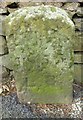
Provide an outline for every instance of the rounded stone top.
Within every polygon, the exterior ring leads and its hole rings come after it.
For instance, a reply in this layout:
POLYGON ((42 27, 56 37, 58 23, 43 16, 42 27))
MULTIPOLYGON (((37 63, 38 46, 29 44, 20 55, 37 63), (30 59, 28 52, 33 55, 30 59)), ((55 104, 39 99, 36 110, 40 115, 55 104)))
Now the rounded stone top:
POLYGON ((38 6, 34 7, 36 6, 26 7, 22 8, 12 13, 7 17, 6 18, 4 22, 7 24, 5 24, 5 28, 9 28, 7 29, 5 29, 5 33, 7 36, 13 33, 18 29, 19 25, 20 25, 24 22, 25 23, 31 18, 35 18, 36 16, 40 16, 44 22, 46 19, 55 19, 53 20, 61 19, 61 22, 64 23, 68 24, 68 25, 72 27, 70 28, 74 28, 74 24, 73 23, 66 12, 65 11, 65 10, 59 8, 51 5, 39 5, 41 6, 38 6))
MULTIPOLYGON (((10 68, 13 72, 14 76, 16 80, 16 84, 18 92, 19 93, 23 93, 22 97, 22 101, 23 99, 27 102, 28 101, 32 101, 36 103, 40 102, 44 103, 67 102, 71 100, 72 95, 72 91, 73 71, 73 61, 74 57, 73 52, 73 48, 72 44, 74 36, 74 25, 70 18, 69 18, 67 13, 63 10, 59 8, 49 5, 43 5, 39 6, 36 6, 26 7, 18 10, 14 12, 7 17, 6 18, 4 22, 5 28, 4 30, 6 37, 9 53, 6 60, 5 58, 8 67, 6 68, 10 68)), ((21 96, 21 94, 19 94, 19 99, 21 96)))

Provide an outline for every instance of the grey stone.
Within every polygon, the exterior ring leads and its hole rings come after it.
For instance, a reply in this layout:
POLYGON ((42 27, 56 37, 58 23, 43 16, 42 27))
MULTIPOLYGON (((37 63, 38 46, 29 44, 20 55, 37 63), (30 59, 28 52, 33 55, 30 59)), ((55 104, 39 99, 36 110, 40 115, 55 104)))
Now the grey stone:
POLYGON ((7 13, 7 9, 5 8, 0 8, 0 14, 7 13))
POLYGON ((83 7, 78 7, 77 12, 76 10, 77 15, 82 17, 83 15, 83 7))
POLYGON ((4 32, 6 36, 7 40, 7 44, 9 49, 9 56, 8 54, 9 60, 6 62, 9 62, 11 67, 14 71, 14 76, 16 80, 16 84, 18 93, 18 96, 21 102, 25 102, 44 103, 68 103, 72 101, 72 94, 73 70, 74 65, 73 63, 74 59, 73 46, 74 26, 73 22, 70 19, 65 11, 59 8, 53 6, 47 5, 46 6, 42 5, 43 6, 29 7, 20 9, 11 14, 5 19, 4 24, 4 32))
POLYGON ((74 18, 73 20, 75 23, 75 28, 81 31, 83 28, 82 23, 83 25, 83 18, 74 18))
POLYGON ((2 64, 2 56, 0 56, 0 67, 2 64))
POLYGON ((79 3, 77 2, 70 2, 68 3, 69 2, 65 3, 65 5, 61 8, 65 8, 63 9, 71 11, 76 11, 79 5, 79 3))
POLYGON ((8 77, 10 73, 9 70, 10 69, 5 68, 7 67, 2 66, 2 78, 4 78, 8 77))
POLYGON ((0 35, 3 35, 2 30, 2 23, 0 21, 0 35))
POLYGON ((83 37, 83 33, 81 32, 76 32, 75 35, 76 33, 75 38, 74 51, 83 51, 83 39, 82 41, 83 37))
POLYGON ((75 64, 74 69, 74 76, 75 82, 83 84, 83 73, 82 75, 83 71, 83 64, 75 64))
POLYGON ((11 13, 19 9, 16 8, 13 8, 12 10, 12 8, 8 8, 8 12, 11 13))
POLYGON ((4 55, 8 53, 8 50, 6 41, 4 37, 2 36, 0 36, 0 55, 4 55))
POLYGON ((83 58, 82 60, 83 56, 83 55, 79 53, 78 54, 74 54, 74 63, 83 63, 83 58))
POLYGON ((8 69, 4 66, 0 66, 1 67, 0 76, 1 77, 0 84, 2 84, 6 83, 10 81, 10 73, 9 69, 8 69))
POLYGON ((0 36, 3 35, 4 35, 3 30, 2 20, 0 20, 0 36))

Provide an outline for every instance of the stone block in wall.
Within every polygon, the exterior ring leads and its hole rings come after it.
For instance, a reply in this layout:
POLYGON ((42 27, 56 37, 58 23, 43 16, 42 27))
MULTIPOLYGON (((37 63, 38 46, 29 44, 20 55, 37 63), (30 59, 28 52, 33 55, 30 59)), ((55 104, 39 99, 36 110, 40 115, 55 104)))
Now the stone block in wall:
POLYGON ((0 67, 2 64, 2 56, 0 56, 0 67))
POLYGON ((83 18, 74 18, 73 21, 74 21, 76 30, 79 30, 81 32, 83 29, 83 18))
POLYGON ((7 9, 5 8, 0 8, 0 15, 6 13, 7 13, 7 9))
POLYGON ((3 55, 8 53, 8 50, 6 41, 4 37, 2 36, 0 36, 0 55, 3 55))
POLYGON ((83 54, 79 52, 75 54, 74 55, 74 64, 75 62, 74 67, 74 78, 75 82, 83 84, 83 54))
POLYGON ((1 81, 0 79, 0 84, 3 83, 7 83, 9 79, 10 72, 9 69, 8 69, 4 66, 0 65, 1 69, 0 73, 1 81))
POLYGON ((4 8, 8 6, 6 5, 11 5, 13 3, 21 2, 18 0, 2 0, 2 2, 0 2, 0 7, 4 8))
POLYGON ((3 8, 3 9, 7 7, 9 5, 15 2, 18 2, 18 0, 1 0, 0 5, 0 9, 3 8))
POLYGON ((70 103, 72 100, 72 87, 74 67, 74 61, 73 44, 74 29, 74 25, 73 23, 68 16, 68 14, 63 10, 62 9, 47 5, 46 6, 42 5, 43 6, 29 7, 20 9, 9 15, 4 21, 4 32, 6 36, 9 51, 8 58, 9 56, 9 60, 6 62, 9 63, 14 72, 14 76, 16 81, 17 91, 18 96, 21 102, 45 103, 70 103))
MULTIPOLYGON (((0 20, 0 36, 2 36, 3 35, 4 37, 3 29, 2 20, 1 22, 0 20)), ((1 17, 1 19, 2 19, 2 18, 1 17)))
POLYGON ((80 83, 83 84, 83 64, 75 64, 74 67, 74 79, 76 83, 80 83))
POLYGON ((83 17, 83 7, 78 7, 78 8, 76 12, 78 16, 83 17))
POLYGON ((2 32, 2 23, 0 21, 0 35, 4 34, 2 32))
POLYGON ((5 67, 10 69, 11 71, 10 67, 11 69, 10 64, 8 64, 9 59, 7 58, 9 58, 7 54, 5 55, 0 56, 0 66, 5 66, 5 67))
MULTIPOLYGON (((0 7, 1 12, 0 10, 1 14, 0 12, 0 35, 4 35, 3 32, 2 21, 5 19, 6 15, 2 15, 2 11, 0 7)), ((3 13, 5 13, 4 11, 3 13)))
POLYGON ((75 39, 74 50, 77 51, 83 51, 83 32, 79 32, 79 31, 75 33, 76 35, 75 34, 75 39))
POLYGON ((75 53, 74 56, 74 63, 83 63, 83 59, 81 58, 83 58, 83 54, 81 53, 75 53))
POLYGON ((5 68, 7 67, 2 66, 2 78, 5 78, 9 76, 9 69, 5 68))
POLYGON ((64 10, 72 11, 76 11, 79 5, 79 3, 77 2, 66 2, 62 8, 66 9, 64 10))
POLYGON ((9 13, 11 13, 17 10, 19 9, 17 8, 12 8, 14 9, 10 8, 7 8, 9 13))
POLYGON ((5 8, 6 6, 6 2, 4 1, 2 2, 0 2, 0 8, 5 8))

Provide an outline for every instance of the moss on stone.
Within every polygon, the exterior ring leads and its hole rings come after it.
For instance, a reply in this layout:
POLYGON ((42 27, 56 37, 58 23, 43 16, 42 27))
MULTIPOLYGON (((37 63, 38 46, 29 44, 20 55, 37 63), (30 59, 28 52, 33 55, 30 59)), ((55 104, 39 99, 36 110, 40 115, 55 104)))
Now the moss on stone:
POLYGON ((72 40, 74 35, 74 27, 73 23, 70 19, 65 11, 59 8, 52 6, 37 6, 35 7, 29 7, 20 9, 11 14, 5 19, 4 23, 6 23, 5 25, 6 29, 7 27, 10 28, 4 31, 7 37, 7 42, 9 50, 9 62, 11 67, 14 71, 14 75, 16 79, 17 90, 18 92, 19 97, 19 99, 21 95, 19 93, 23 93, 24 95, 22 96, 26 96, 24 101, 28 101, 31 100, 32 102, 49 103, 59 102, 60 103, 70 102, 70 98, 72 101, 72 92, 73 70, 74 57, 73 50, 73 44, 72 40), (54 100, 50 99, 54 97, 54 100), (48 96, 47 98, 44 96, 48 96), (57 98, 58 95, 58 100, 57 98))

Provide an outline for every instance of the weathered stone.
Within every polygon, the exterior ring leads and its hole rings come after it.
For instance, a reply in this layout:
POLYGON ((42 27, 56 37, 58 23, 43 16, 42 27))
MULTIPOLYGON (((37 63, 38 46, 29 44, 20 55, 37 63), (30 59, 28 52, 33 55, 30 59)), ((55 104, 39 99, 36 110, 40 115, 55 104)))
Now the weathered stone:
POLYGON ((4 15, 0 15, 0 22, 2 22, 5 18, 7 16, 4 15))
POLYGON ((0 21, 0 35, 4 34, 2 32, 2 23, 0 21))
POLYGON ((7 13, 7 9, 5 8, 0 8, 0 14, 2 14, 7 13))
POLYGON ((25 7, 31 6, 40 5, 41 3, 42 2, 37 3, 35 2, 19 2, 18 4, 20 8, 25 7))
POLYGON ((3 83, 7 83, 9 79, 9 75, 10 73, 9 69, 8 69, 5 67, 1 65, 0 64, 1 72, 0 70, 0 75, 1 81, 0 79, 0 84, 3 83))
POLYGON ((19 9, 16 8, 14 9, 13 7, 13 9, 9 8, 8 8, 8 12, 11 13, 19 9))
POLYGON ((0 2, 0 8, 5 8, 6 6, 6 1, 2 1, 4 2, 0 2))
POLYGON ((79 5, 79 3, 77 2, 70 2, 68 3, 69 2, 65 3, 66 4, 62 7, 66 10, 73 11, 77 10, 77 9, 79 5))
POLYGON ((4 22, 5 28, 4 32, 6 36, 7 40, 7 44, 9 49, 9 56, 8 54, 9 59, 8 62, 10 63, 10 67, 14 70, 14 75, 16 80, 16 84, 18 93, 19 100, 23 102, 44 103, 68 103, 72 101, 72 87, 74 62, 73 43, 74 29, 74 25, 73 23, 68 16, 68 14, 63 10, 59 8, 53 6, 45 5, 47 6, 42 5, 44 6, 29 7, 20 9, 11 14, 6 18, 4 22))
POLYGON ((74 76, 75 82, 80 83, 82 83, 83 85, 83 64, 75 64, 74 67, 74 76))
POLYGON ((81 32, 76 32, 75 38, 74 51, 83 51, 83 33, 81 32))
POLYGON ((62 5, 62 3, 60 2, 43 2, 45 1, 41 2, 37 1, 39 2, 26 2, 22 1, 24 2, 19 2, 18 4, 20 8, 25 7, 32 6, 36 6, 44 4, 45 5, 53 5, 57 7, 61 7, 62 5))
POLYGON ((5 34, 3 32, 3 26, 2 28, 3 24, 2 26, 2 21, 0 19, 0 36, 5 34))
POLYGON ((82 17, 83 15, 83 7, 78 7, 77 12, 76 10, 77 15, 82 17))
POLYGON ((79 30, 83 29, 83 27, 82 29, 83 22, 82 18, 74 18, 73 20, 75 23, 75 28, 79 30))
POLYGON ((0 55, 3 55, 8 53, 8 50, 6 41, 4 37, 2 36, 0 36, 0 55))
POLYGON ((7 83, 11 81, 10 70, 9 68, 8 70, 7 66, 6 68, 4 63, 7 61, 6 60, 6 55, 2 55, 4 56, 0 56, 0 84, 4 84, 7 83), (4 61, 5 59, 5 62, 4 61))
POLYGON ((0 5, 0 10, 2 8, 6 8, 8 4, 9 5, 12 4, 14 2, 18 2, 18 0, 1 0, 0 5))
POLYGON ((2 56, 0 56, 0 67, 2 64, 2 56))
POLYGON ((75 54, 74 55, 74 63, 83 63, 83 58, 82 60, 83 56, 83 55, 79 53, 75 54))
POLYGON ((58 8, 62 7, 63 4, 60 2, 49 2, 46 4, 49 4, 50 6, 50 4, 55 6, 56 7, 60 7, 58 8))
POLYGON ((69 15, 70 18, 73 19, 71 18, 75 15, 75 11, 70 11, 66 10, 66 11, 69 15))
POLYGON ((2 66, 2 78, 5 78, 9 76, 9 69, 5 68, 7 67, 2 66))

